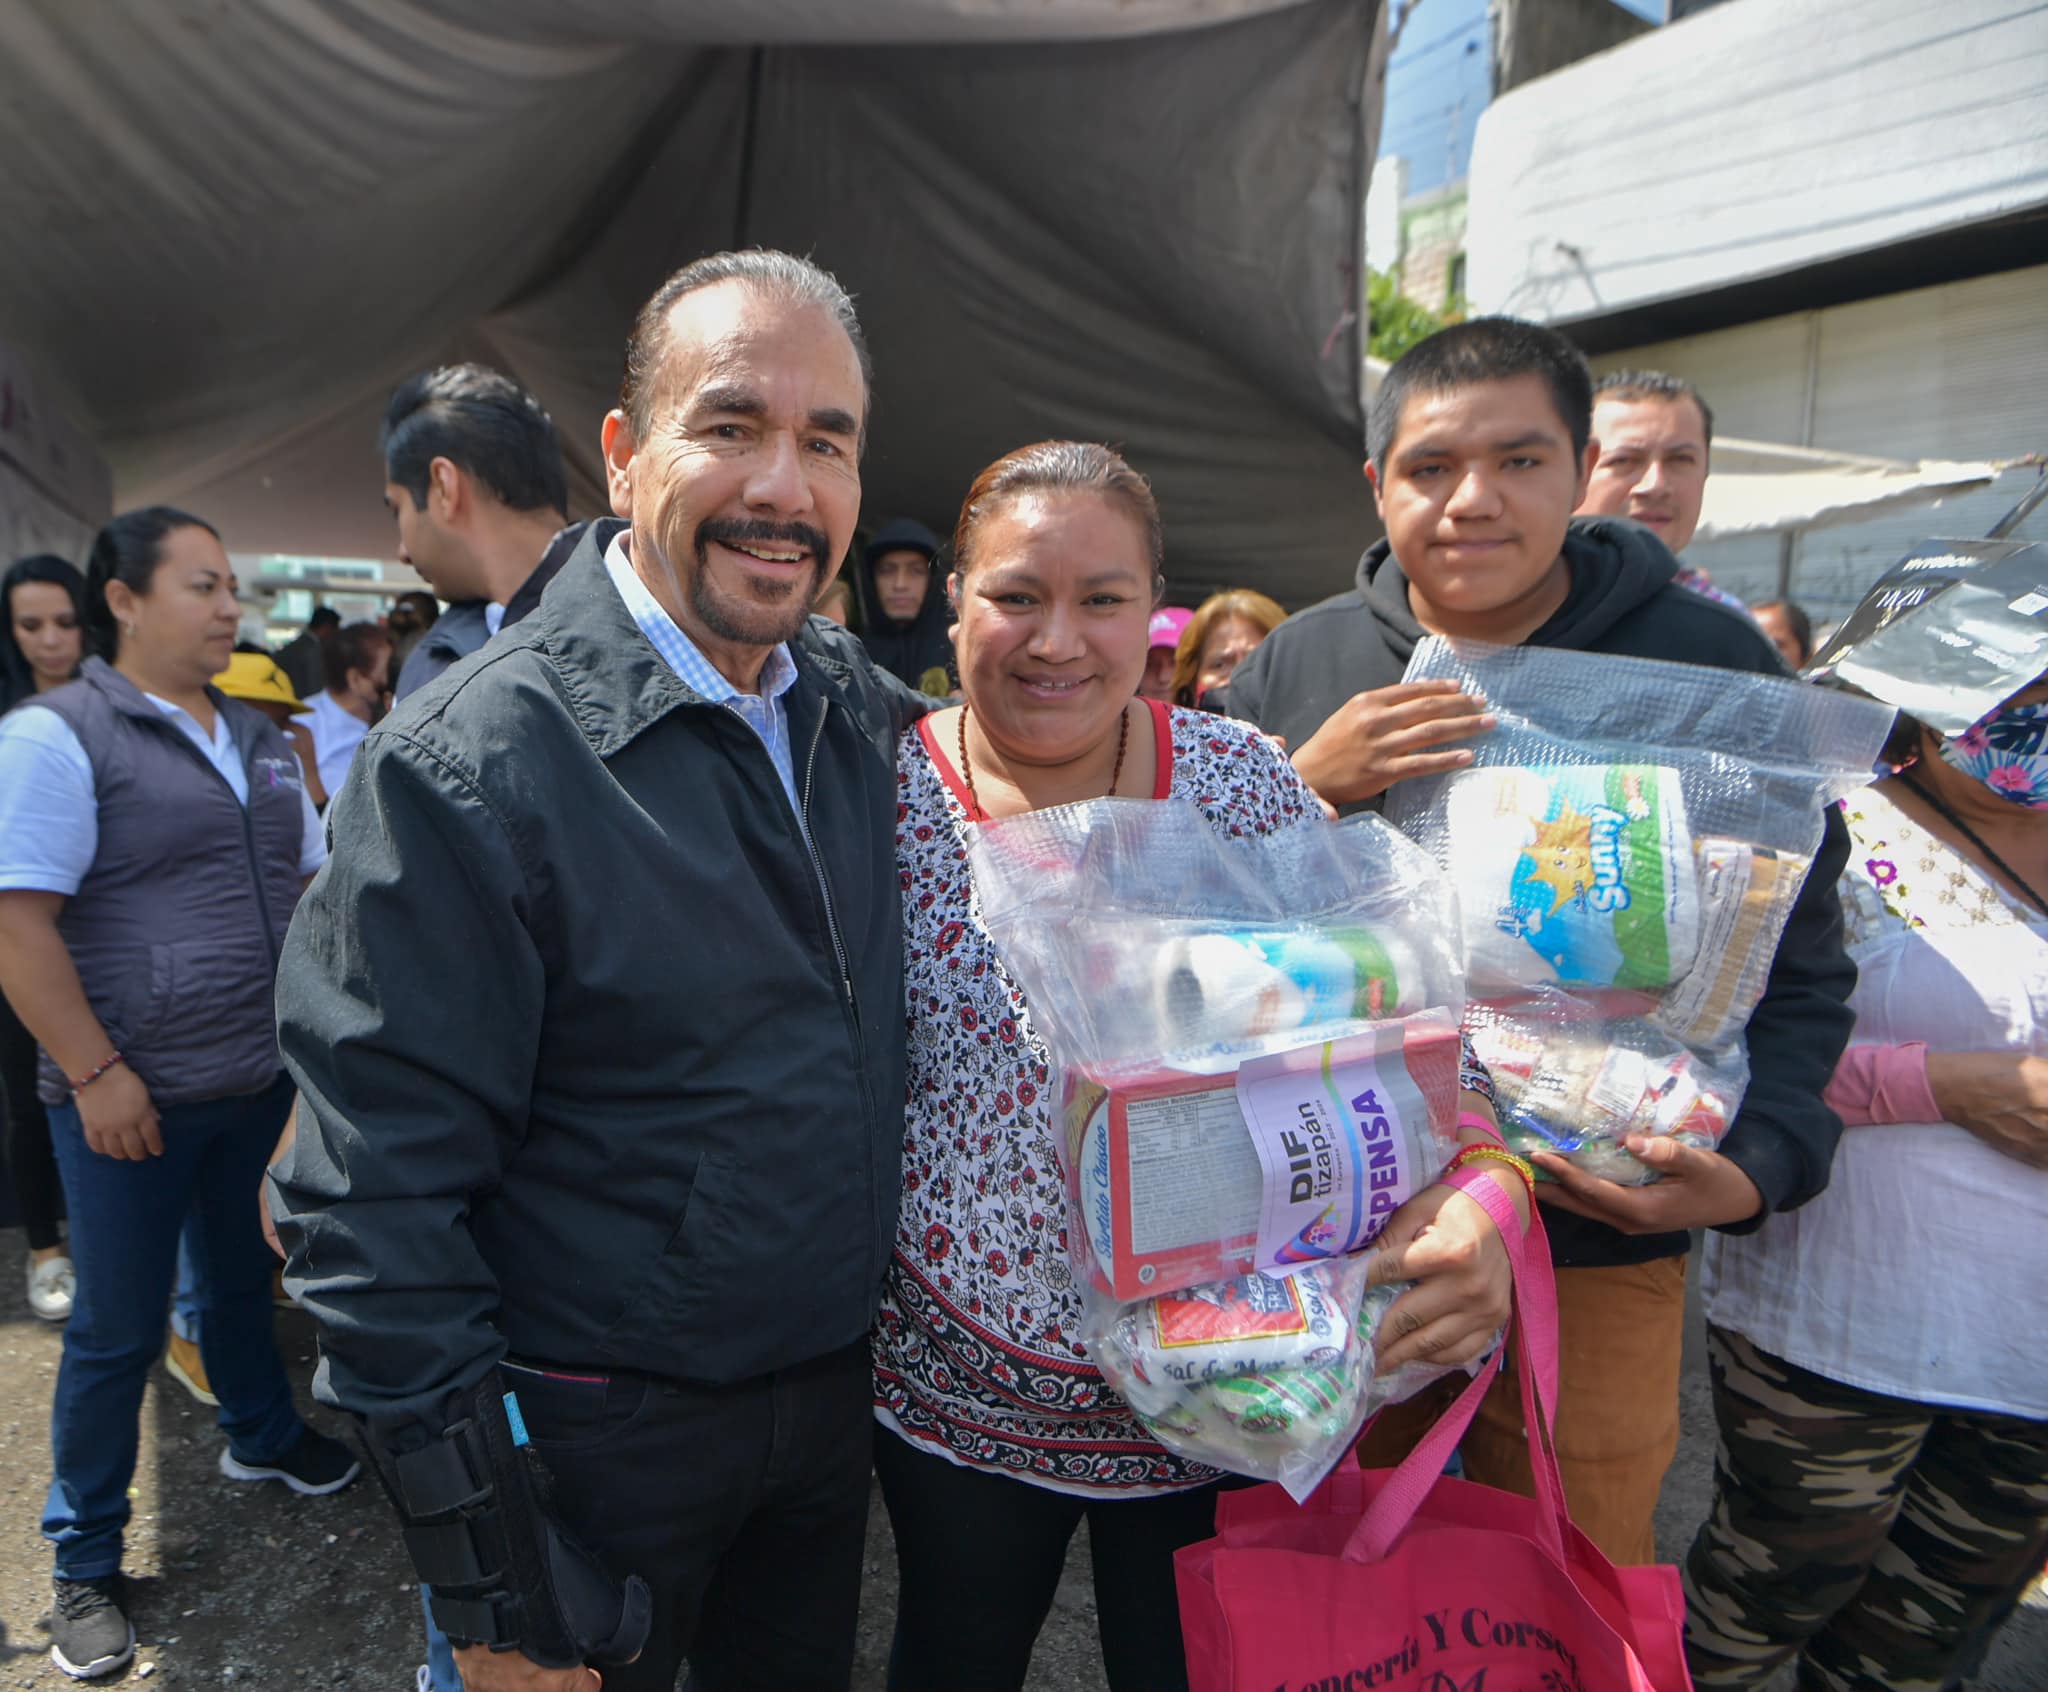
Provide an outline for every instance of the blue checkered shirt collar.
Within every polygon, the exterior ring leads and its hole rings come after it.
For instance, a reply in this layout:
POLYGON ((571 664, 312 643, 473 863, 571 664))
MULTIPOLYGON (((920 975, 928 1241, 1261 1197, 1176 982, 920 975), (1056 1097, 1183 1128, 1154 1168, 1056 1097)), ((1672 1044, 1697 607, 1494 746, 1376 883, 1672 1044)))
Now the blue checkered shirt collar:
POLYGON ((722 675, 647 589, 634 568, 627 551, 631 528, 625 526, 611 539, 604 556, 605 568, 636 626, 681 681, 706 701, 728 707, 754 730, 763 743, 800 822, 803 816, 796 786, 788 716, 784 696, 796 680, 796 665, 786 643, 771 648, 760 673, 758 693, 744 693, 722 675))

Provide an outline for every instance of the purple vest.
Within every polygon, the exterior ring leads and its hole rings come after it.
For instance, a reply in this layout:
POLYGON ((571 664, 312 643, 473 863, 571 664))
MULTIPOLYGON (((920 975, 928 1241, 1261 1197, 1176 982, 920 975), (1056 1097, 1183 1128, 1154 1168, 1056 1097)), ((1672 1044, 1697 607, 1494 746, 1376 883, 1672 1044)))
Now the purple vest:
MULTIPOLYGON (((250 782, 246 808, 204 754, 132 684, 100 659, 85 663, 78 680, 28 701, 20 708, 52 710, 72 728, 94 770, 99 843, 91 866, 57 921, 93 1012, 159 1107, 257 1091, 273 1083, 281 1067, 275 1037, 274 984, 277 957, 300 890, 303 772, 283 733, 255 709, 214 692, 210 698, 229 726, 250 782)), ((69 1099, 68 1082, 43 1055, 38 1090, 48 1103, 69 1099)))

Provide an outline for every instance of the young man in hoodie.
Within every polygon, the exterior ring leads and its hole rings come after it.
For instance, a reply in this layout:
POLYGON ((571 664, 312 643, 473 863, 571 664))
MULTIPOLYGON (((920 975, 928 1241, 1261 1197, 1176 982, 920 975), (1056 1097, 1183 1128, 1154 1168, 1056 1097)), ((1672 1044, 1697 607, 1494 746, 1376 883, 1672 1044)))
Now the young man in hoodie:
POLYGON ((913 519, 895 519, 880 526, 866 547, 856 573, 861 615, 861 638, 874 664, 928 695, 943 697, 953 693, 950 612, 938 587, 935 564, 942 543, 931 530, 913 519))
MULTIPOLYGON (((1695 663, 1766 675, 1784 673, 1774 649, 1747 616, 1675 587, 1676 559, 1646 528, 1610 517, 1573 518, 1600 452, 1591 435, 1592 379, 1582 356, 1555 332, 1509 319, 1480 319, 1450 328, 1413 349, 1390 369, 1372 408, 1367 469, 1388 535, 1363 555, 1354 588, 1282 624, 1231 680, 1225 708, 1286 739, 1298 768, 1324 798, 1347 811, 1374 805, 1395 781, 1470 765, 1464 741, 1494 726, 1484 702, 1446 682, 1401 683, 1413 647, 1425 633, 1695 663)), ((1574 1518, 1617 1563, 1654 1558, 1653 1508, 1678 1437, 1678 1383, 1688 1229, 1754 1230, 1769 1213, 1802 1204, 1824 1187, 1841 1124, 1820 1098, 1853 1025, 1846 1003, 1856 975, 1843 950, 1835 883, 1847 857, 1847 838, 1833 810, 1747 1033, 1752 1079, 1736 1121, 1715 1153, 1656 1141, 1648 1154, 1663 1179, 1627 1189, 1546 1158, 1543 1194, 1558 1279, 1562 1349, 1557 1445, 1574 1518)), ((1516 1386, 1503 1379, 1462 1447, 1471 1478, 1528 1492, 1531 1487, 1516 1386)), ((1426 1396, 1408 1413, 1383 1416, 1368 1444, 1368 1462, 1396 1457, 1441 1402, 1426 1396)))

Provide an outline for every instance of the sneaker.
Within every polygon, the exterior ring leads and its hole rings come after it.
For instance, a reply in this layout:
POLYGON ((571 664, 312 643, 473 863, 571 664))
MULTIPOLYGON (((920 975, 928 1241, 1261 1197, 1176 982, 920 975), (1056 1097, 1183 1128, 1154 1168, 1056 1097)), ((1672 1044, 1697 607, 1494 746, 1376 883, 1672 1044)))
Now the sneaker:
POLYGON ((84 1580, 55 1579, 51 1628, 52 1636, 51 1659, 57 1667, 72 1678, 88 1679, 110 1674, 129 1663, 135 1652, 135 1634, 124 1612, 121 1575, 116 1574, 84 1580))
POLYGON ((27 1273, 27 1298, 35 1316, 52 1323, 61 1324, 68 1321, 73 1309, 75 1286, 74 1265, 67 1255, 59 1255, 40 1262, 30 1257, 27 1273))
POLYGON ((231 1479, 245 1481, 281 1480, 297 1494, 315 1496, 336 1493, 351 1484, 361 1472, 361 1464, 346 1445, 303 1426, 297 1441, 286 1453, 266 1464, 245 1463, 224 1447, 218 1464, 222 1474, 231 1479))
POLYGON ((165 1371, 200 1404, 217 1408, 220 1402, 211 1389, 198 1344, 172 1332, 164 1359, 165 1371))

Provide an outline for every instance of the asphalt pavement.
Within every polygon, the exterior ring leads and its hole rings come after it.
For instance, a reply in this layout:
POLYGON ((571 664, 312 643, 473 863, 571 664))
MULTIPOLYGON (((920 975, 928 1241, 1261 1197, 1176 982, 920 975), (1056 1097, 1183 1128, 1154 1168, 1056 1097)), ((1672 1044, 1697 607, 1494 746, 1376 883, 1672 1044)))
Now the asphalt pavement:
MULTIPOLYGON (((211 1416, 157 1369, 146 1394, 127 1567, 134 1580, 132 1610, 142 1645, 132 1667, 103 1685, 380 1689, 411 1692, 421 1656, 417 1591, 382 1492, 368 1480, 333 1498, 300 1499, 275 1486, 225 1482, 215 1469, 222 1441, 211 1416)), ((48 1481, 48 1411, 61 1349, 59 1331, 29 1315, 19 1268, 24 1255, 20 1231, 0 1228, 0 1691, 76 1687, 48 1661, 49 1555, 37 1525, 48 1481)), ((1657 1516, 1660 1555, 1676 1560, 1706 1513, 1712 1486, 1713 1425, 1695 1311, 1684 1379, 1681 1446, 1657 1516)), ((1099 1665, 1085 1531, 1076 1543, 1035 1659, 1027 1692, 1106 1692, 1099 1665)), ((896 1574, 880 1499, 872 1511, 854 1692, 883 1692, 896 1574)), ((2048 1599, 2038 1591, 1997 1642, 1971 1692, 2048 1692, 2048 1599)), ((279 1315, 279 1337, 309 1416, 332 1430, 335 1420, 309 1403, 314 1333, 309 1319, 295 1310, 279 1315)))

